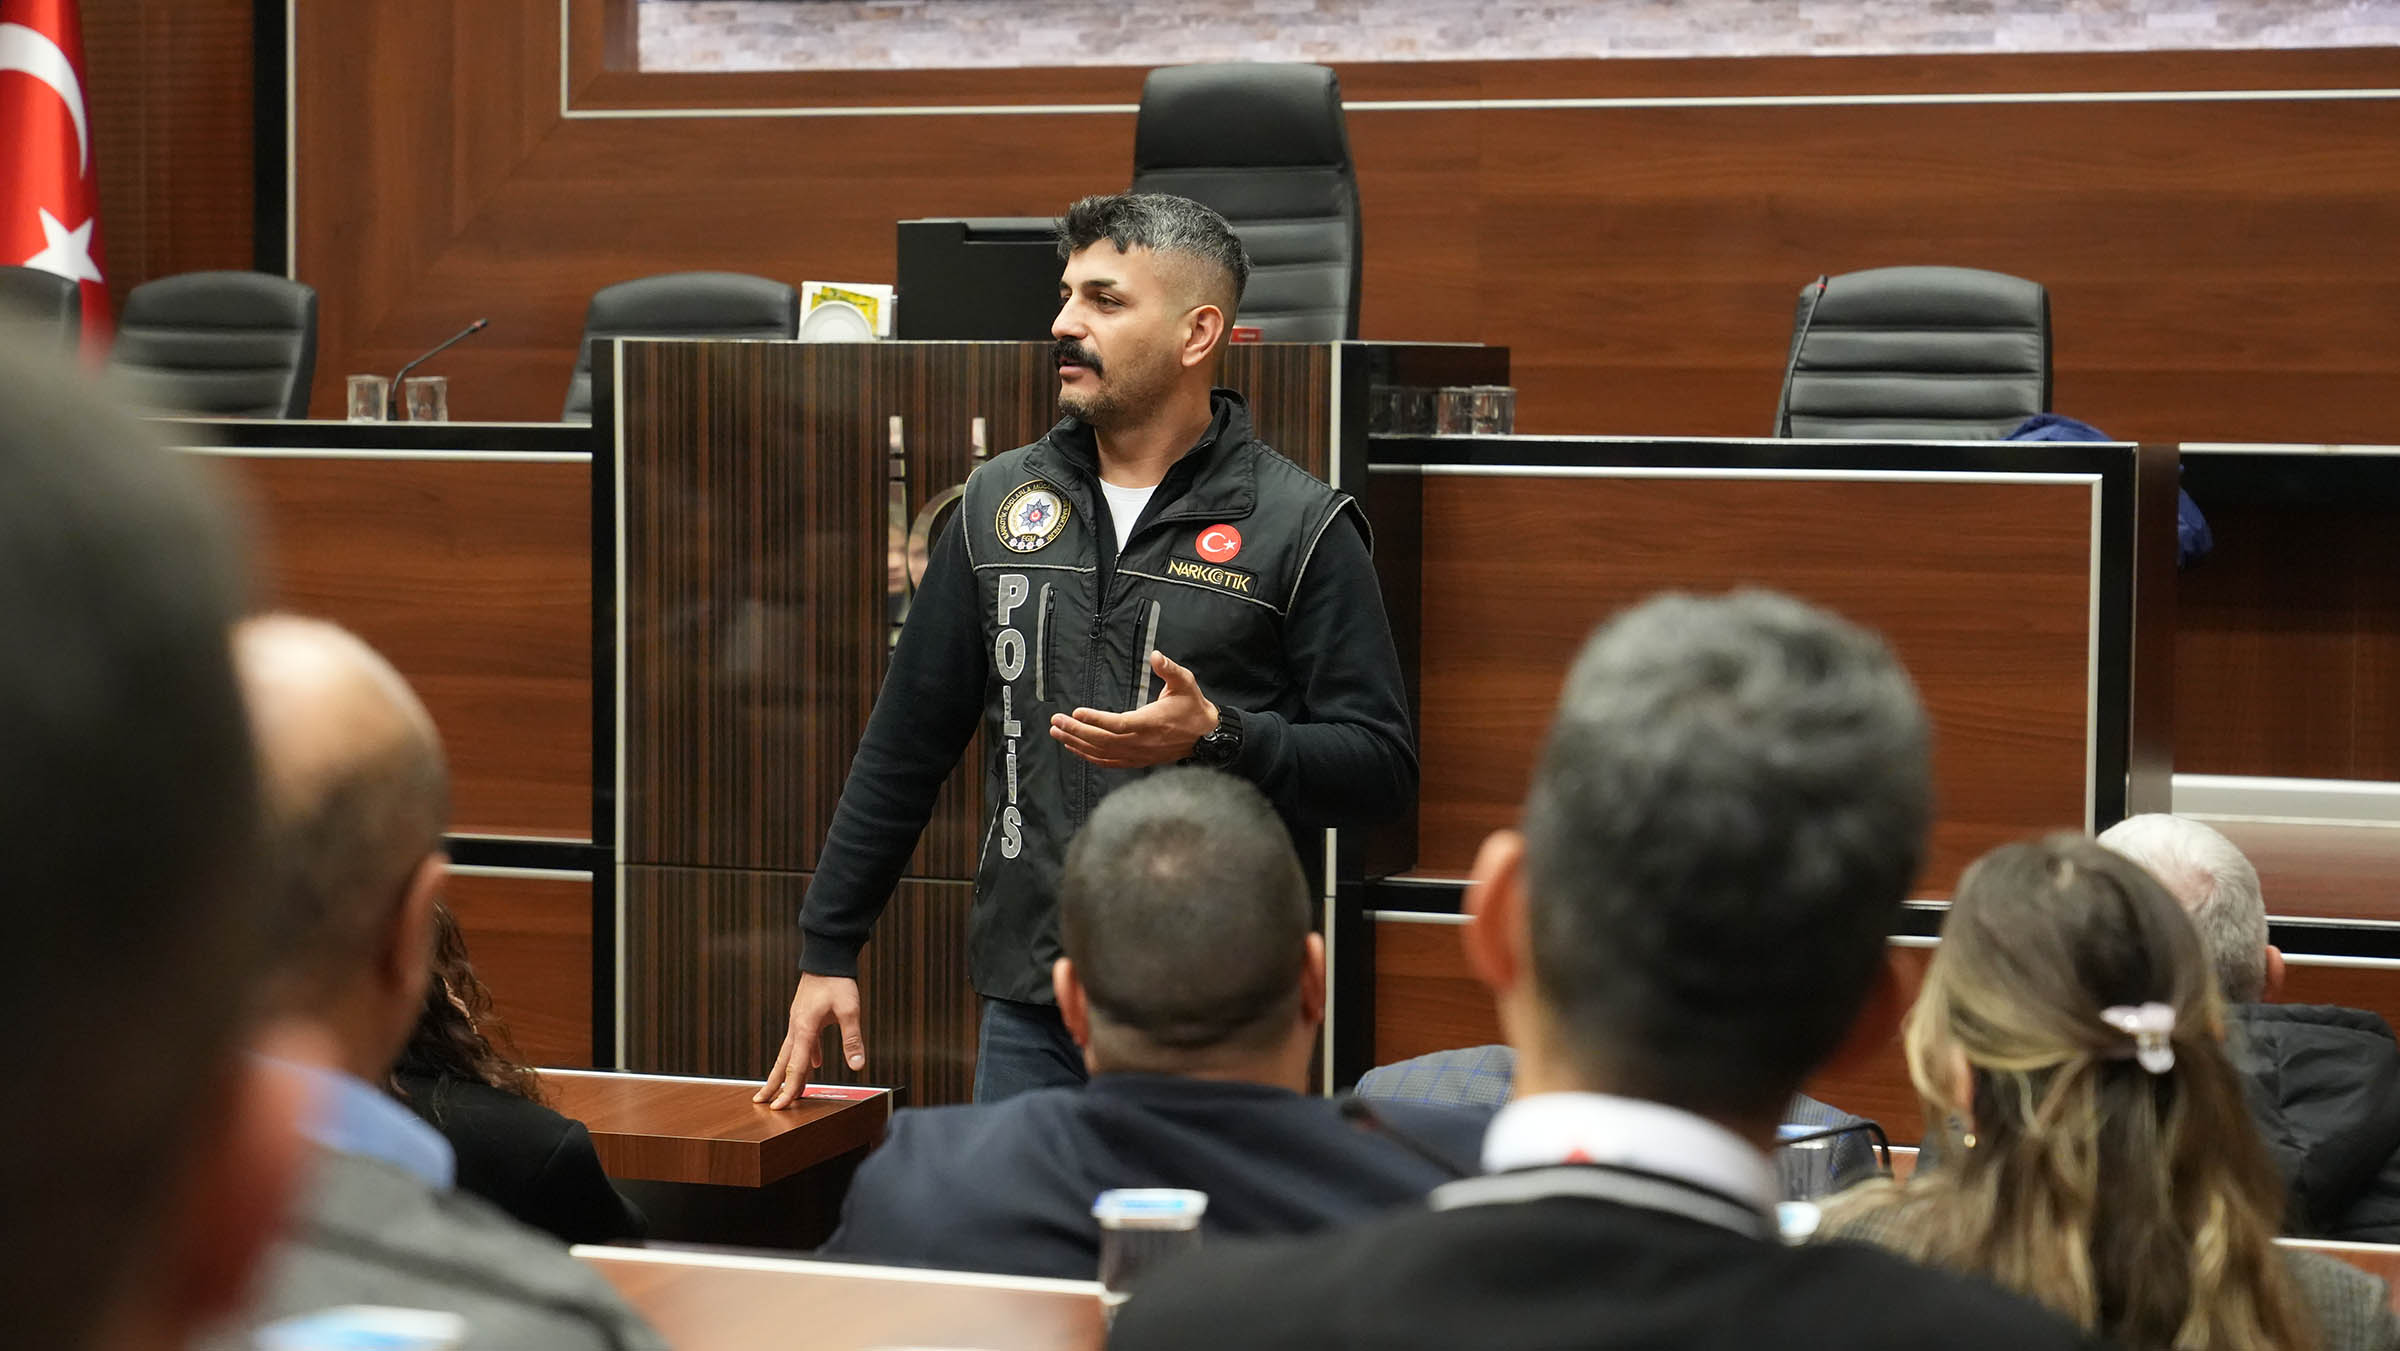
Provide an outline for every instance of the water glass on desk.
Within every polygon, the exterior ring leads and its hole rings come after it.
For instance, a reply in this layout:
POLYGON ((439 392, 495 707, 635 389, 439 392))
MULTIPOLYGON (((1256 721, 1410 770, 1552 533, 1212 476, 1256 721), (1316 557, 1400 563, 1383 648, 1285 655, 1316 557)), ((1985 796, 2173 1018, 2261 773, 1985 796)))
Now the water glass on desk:
POLYGON ((1470 424, 1474 435, 1509 435, 1514 433, 1516 390, 1508 386, 1484 385, 1472 387, 1470 403, 1470 424))
POLYGON ((443 376, 414 376, 403 381, 403 401, 408 420, 415 422, 445 422, 449 420, 447 401, 447 379, 443 376))
POLYGON ((355 374, 347 377, 347 419, 352 422, 381 422, 387 420, 390 391, 390 382, 385 376, 366 374, 355 374))
POLYGON ((1112 1190, 1101 1193, 1092 1210, 1102 1232, 1098 1276, 1112 1308, 1142 1275, 1175 1257, 1197 1249, 1201 1240, 1200 1223, 1207 1206, 1207 1194, 1196 1190, 1149 1188, 1112 1190))

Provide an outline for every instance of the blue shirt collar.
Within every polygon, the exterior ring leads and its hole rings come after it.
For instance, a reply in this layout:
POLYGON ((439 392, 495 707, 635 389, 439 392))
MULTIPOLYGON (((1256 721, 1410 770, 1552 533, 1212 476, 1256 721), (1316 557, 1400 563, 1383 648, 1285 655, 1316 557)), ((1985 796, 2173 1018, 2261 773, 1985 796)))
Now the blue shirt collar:
POLYGON ((316 1090, 316 1101, 303 1129, 313 1143, 327 1150, 373 1158, 397 1166, 436 1190, 447 1190, 455 1184, 455 1152, 441 1134, 387 1093, 345 1072, 283 1061, 306 1078, 316 1090))

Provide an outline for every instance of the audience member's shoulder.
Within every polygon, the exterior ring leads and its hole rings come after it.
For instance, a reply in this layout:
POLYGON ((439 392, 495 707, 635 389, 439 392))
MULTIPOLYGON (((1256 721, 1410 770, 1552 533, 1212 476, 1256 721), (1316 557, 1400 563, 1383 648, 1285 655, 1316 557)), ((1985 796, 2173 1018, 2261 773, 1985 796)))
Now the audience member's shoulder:
MULTIPOLYGON (((572 1257, 562 1242, 518 1223, 479 1198, 453 1190, 435 1189, 381 1160, 331 1152, 323 1156, 292 1246, 296 1260, 287 1268, 274 1301, 289 1308, 361 1302, 455 1309, 461 1301, 484 1300, 588 1329, 597 1345, 647 1348, 663 1345, 592 1268, 572 1257), (309 1258, 333 1257, 346 1266, 373 1269, 373 1282, 354 1290, 342 1287, 354 1279, 309 1258)), ((580 1342, 555 1340, 545 1345, 572 1346, 580 1342)))
POLYGON ((2096 1346, 2096 1342, 2064 1317, 1979 1278, 1918 1265, 1882 1249, 1844 1239, 1789 1249, 1777 1282, 1793 1302, 1786 1317, 1796 1324, 1858 1329, 1852 1345, 1938 1345, 1967 1351, 2096 1346), (1864 1294, 1876 1297, 1862 1309, 1864 1294))
POLYGON ((2385 1280, 2328 1254, 2296 1249, 2284 1249, 2287 1265, 2299 1294, 2321 1334, 2323 1351, 2392 1351, 2400 1346, 2400 1319, 2392 1308, 2390 1287, 2385 1280))
MULTIPOLYGON (((1980 1281, 1917 1267, 1879 1250, 1845 1243, 1791 1250, 1726 1234, 1713 1240, 1675 1222, 1623 1229, 1588 1212, 1529 1213, 1523 1206, 1402 1212, 1343 1232, 1294 1240, 1216 1245, 1154 1276, 1118 1314, 1111 1346, 1145 1351, 1237 1345, 1254 1348, 1571 1347, 1596 1326, 1641 1329, 1642 1346, 1683 1347, 1836 1345, 1863 1351, 1940 1346, 1965 1351, 2064 1351, 2093 1344, 2065 1319, 1980 1281), (1593 1268, 1591 1238, 1611 1231, 1608 1271, 1593 1268), (1656 1261, 1635 1260, 1632 1249, 1647 1251, 1656 1261)), ((1595 1335, 1590 1346, 1616 1345, 1595 1335)))
POLYGON ((1494 1107, 1410 1102, 1375 1103, 1374 1112, 1386 1128, 1386 1134, 1406 1136, 1409 1143, 1427 1148, 1451 1161, 1462 1175, 1479 1171, 1482 1140, 1498 1111, 1494 1107))
POLYGON ((853 1184, 853 1191, 899 1186, 910 1189, 939 1188, 954 1170, 970 1170, 981 1177, 1012 1175, 1011 1154, 1058 1149, 1067 1122, 1074 1116, 1081 1100, 1080 1088, 1057 1088, 1019 1094, 1003 1102, 904 1109, 894 1114, 879 1145, 868 1155, 853 1184))

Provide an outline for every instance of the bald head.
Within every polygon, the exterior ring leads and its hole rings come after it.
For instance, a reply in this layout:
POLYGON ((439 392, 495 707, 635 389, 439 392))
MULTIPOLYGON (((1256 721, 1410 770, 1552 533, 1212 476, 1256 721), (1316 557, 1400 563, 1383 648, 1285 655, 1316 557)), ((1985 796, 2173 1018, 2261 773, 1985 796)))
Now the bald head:
POLYGON ((297 1012, 320 1012, 387 950, 411 880, 440 843, 448 815, 447 772, 436 731, 421 702, 390 664, 358 638, 332 624, 286 614, 246 620, 236 631, 235 655, 254 727, 269 813, 271 854, 286 945, 284 1001, 297 1012))

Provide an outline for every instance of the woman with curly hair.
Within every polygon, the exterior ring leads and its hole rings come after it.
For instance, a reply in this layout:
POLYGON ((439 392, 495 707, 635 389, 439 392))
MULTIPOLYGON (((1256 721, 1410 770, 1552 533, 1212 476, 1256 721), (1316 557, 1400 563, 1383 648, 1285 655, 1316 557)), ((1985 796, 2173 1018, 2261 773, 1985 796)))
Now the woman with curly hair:
POLYGON ((416 1027, 394 1070, 396 1095, 449 1140, 457 1156, 457 1186, 497 1205, 518 1220, 572 1243, 596 1243, 637 1236, 644 1230, 643 1217, 609 1184, 585 1127, 545 1106, 538 1074, 503 1051, 510 1038, 493 1011, 491 995, 471 965, 462 932, 445 903, 434 908, 435 945, 433 974, 416 1027))

